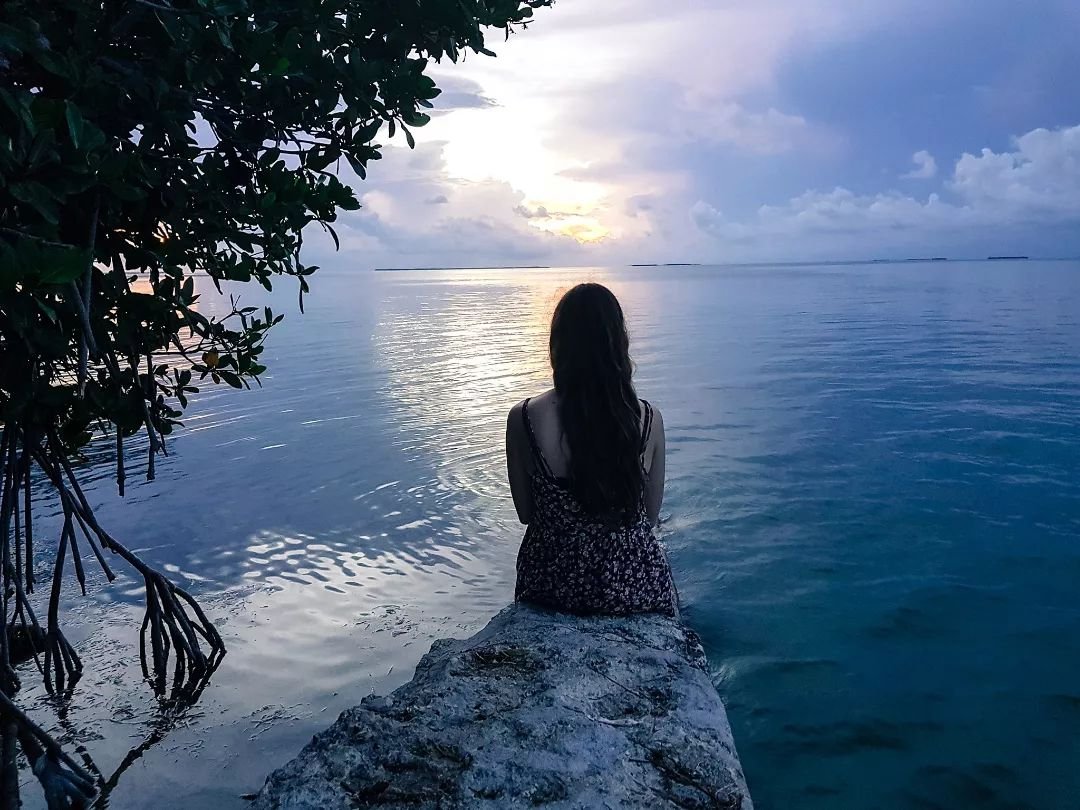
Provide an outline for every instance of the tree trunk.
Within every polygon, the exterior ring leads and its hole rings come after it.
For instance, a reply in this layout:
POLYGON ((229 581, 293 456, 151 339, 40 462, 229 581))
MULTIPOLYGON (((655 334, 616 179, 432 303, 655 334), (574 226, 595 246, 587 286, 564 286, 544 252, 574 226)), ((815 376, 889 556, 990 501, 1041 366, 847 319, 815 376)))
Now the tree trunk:
POLYGON ((19 793, 19 775, 17 759, 17 742, 18 736, 16 723, 5 720, 0 727, 0 810, 17 810, 21 805, 19 793))

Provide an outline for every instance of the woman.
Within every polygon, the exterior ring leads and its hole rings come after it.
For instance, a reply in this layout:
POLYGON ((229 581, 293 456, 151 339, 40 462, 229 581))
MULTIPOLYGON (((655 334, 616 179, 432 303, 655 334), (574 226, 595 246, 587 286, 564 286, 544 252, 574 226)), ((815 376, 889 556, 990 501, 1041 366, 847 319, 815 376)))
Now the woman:
POLYGON ((509 413, 506 438, 508 474, 518 518, 528 527, 517 560, 516 600, 576 614, 625 614, 647 612, 676 614, 677 597, 667 559, 653 532, 663 497, 665 466, 664 426, 660 413, 635 394, 624 314, 614 294, 599 284, 581 284, 567 292, 555 309, 550 332, 550 359, 554 374, 554 389, 516 405, 509 413))

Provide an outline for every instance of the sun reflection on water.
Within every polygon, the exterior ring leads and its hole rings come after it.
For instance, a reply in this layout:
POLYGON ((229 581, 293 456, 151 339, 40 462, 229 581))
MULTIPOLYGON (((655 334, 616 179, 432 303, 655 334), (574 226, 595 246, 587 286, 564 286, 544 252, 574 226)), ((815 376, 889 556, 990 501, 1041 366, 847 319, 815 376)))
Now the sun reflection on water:
POLYGON ((504 413, 517 401, 551 386, 546 344, 551 314, 561 293, 580 280, 604 280, 604 272, 585 270, 571 274, 563 271, 522 271, 510 280, 503 271, 444 274, 447 284, 433 287, 427 273, 421 286, 408 277, 392 280, 373 337, 378 359, 388 373, 386 393, 399 410, 397 444, 405 452, 435 455, 439 479, 453 488, 464 486, 485 497, 506 497, 502 452, 502 423, 491 415, 504 413))

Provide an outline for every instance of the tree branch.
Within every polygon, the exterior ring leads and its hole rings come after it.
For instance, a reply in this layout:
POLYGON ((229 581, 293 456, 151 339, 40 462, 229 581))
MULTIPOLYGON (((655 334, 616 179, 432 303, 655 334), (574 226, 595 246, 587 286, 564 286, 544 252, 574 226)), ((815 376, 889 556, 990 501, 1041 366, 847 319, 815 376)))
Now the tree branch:
MULTIPOLYGON (((90 352, 90 347, 94 342, 90 327, 90 312, 92 305, 92 280, 100 206, 100 194, 96 195, 92 212, 88 240, 88 259, 83 278, 83 286, 81 294, 81 304, 85 310, 84 331, 80 340, 79 349, 78 382, 77 391, 80 399, 84 396, 88 367, 88 356, 90 352)), ((95 345, 93 354, 97 354, 95 345)))
POLYGON ((16 229, 4 226, 0 226, 0 232, 6 233, 52 247, 62 248, 68 250, 75 249, 76 246, 69 244, 51 240, 41 237, 16 229))

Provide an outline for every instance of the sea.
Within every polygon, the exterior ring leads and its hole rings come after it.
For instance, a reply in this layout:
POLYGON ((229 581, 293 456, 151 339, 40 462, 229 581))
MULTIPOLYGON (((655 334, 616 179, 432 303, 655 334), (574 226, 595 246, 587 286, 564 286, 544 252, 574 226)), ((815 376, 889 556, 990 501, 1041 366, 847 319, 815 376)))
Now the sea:
MULTIPOLYGON (((78 467, 103 525, 197 596, 223 635, 229 652, 195 706, 158 702, 139 672, 142 583, 123 568, 114 584, 92 576, 87 598, 68 580, 66 624, 87 671, 67 702, 47 697, 26 669, 22 700, 72 751, 89 756, 109 785, 99 807, 244 809, 265 778, 350 705, 403 684, 435 637, 471 635, 512 600, 516 552, 522 536, 506 484, 503 443, 507 410, 550 386, 546 332, 558 296, 578 281, 601 281, 619 295, 628 316, 639 393, 662 410, 667 428, 668 476, 661 526, 688 623, 701 634, 758 810, 1080 809, 1080 261, 1025 261, 525 269, 376 272, 341 260, 317 273, 300 315, 294 286, 283 282, 269 301, 287 316, 268 338, 262 386, 246 392, 208 385, 195 397, 152 482, 141 480, 146 461, 138 446, 129 447, 127 495, 117 496, 108 441, 94 444, 78 467)), ((56 521, 56 497, 38 488, 39 544, 56 521)), ((221 314, 223 301, 202 279, 202 311, 221 314)), ((27 774, 26 806, 41 807, 40 794, 27 774)), ((244 302, 262 306, 265 295, 234 288, 244 302)))

